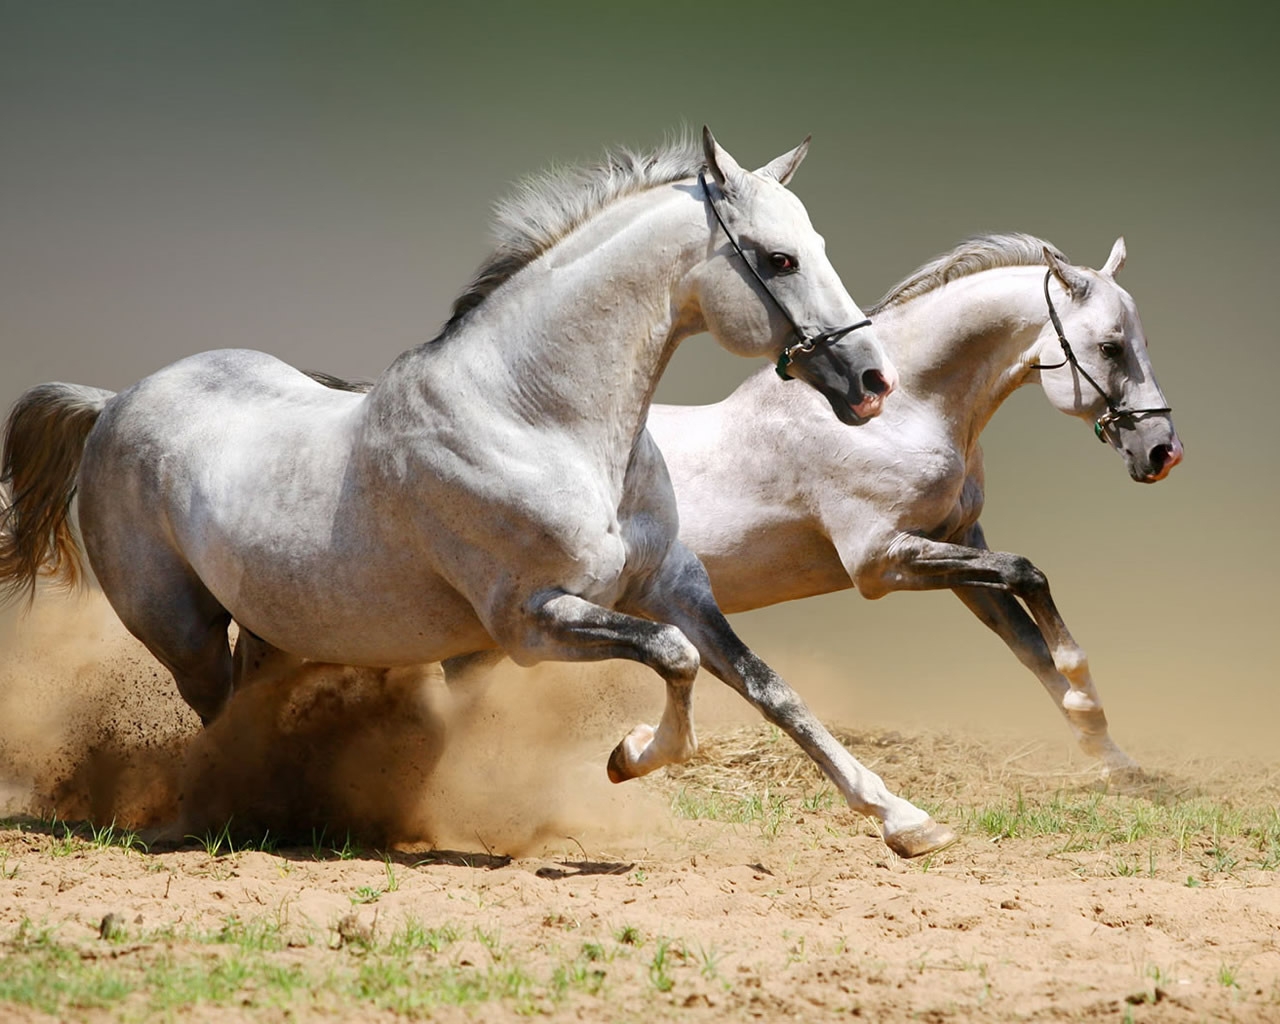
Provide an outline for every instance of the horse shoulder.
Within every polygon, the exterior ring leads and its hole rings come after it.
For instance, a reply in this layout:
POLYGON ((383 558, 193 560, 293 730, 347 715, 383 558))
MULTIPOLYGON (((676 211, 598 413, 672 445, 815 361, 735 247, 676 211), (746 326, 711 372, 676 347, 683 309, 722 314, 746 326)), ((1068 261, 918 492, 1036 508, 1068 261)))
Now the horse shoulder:
POLYGON ((894 541, 905 533, 933 536, 948 534, 963 520, 970 522, 969 511, 976 498, 976 509, 981 509, 981 463, 978 457, 975 490, 972 459, 951 440, 945 425, 922 411, 887 411, 881 419, 859 428, 847 428, 839 444, 815 452, 814 473, 824 481, 819 493, 818 512, 854 585, 867 597, 876 598, 893 588, 885 583, 892 573, 894 541))
POLYGON ((618 515, 626 556, 626 576, 631 577, 657 569, 666 558, 677 535, 679 524, 676 501, 667 462, 649 430, 645 430, 637 440, 628 464, 618 515))

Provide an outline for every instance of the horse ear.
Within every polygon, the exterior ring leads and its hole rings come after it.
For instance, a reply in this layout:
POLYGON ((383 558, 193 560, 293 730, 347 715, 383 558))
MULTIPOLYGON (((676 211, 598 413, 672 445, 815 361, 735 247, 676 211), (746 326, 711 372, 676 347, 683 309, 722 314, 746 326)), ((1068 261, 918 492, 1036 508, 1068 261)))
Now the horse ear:
POLYGON ((1124 236, 1120 236, 1114 243, 1107 261, 1100 271, 1103 275, 1114 278, 1116 274, 1124 265, 1127 253, 1124 236))
POLYGON ((732 181, 745 173, 741 167, 727 151, 719 145, 708 127, 703 125, 703 147, 708 169, 716 182, 723 190, 732 181))
POLYGON ((798 147, 776 158, 756 171, 757 175, 775 180, 782 185, 787 185, 807 153, 812 135, 808 135, 798 147))
POLYGON ((1079 269, 1062 259, 1049 246, 1043 246, 1043 254, 1050 269, 1072 299, 1081 299, 1089 289, 1089 279, 1079 269))

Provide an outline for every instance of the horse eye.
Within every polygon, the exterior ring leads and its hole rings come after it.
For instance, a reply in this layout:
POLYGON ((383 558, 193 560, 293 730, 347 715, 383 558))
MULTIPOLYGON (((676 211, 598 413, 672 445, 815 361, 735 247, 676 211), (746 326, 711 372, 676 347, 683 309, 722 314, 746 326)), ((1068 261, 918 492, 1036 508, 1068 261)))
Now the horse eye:
POLYGON ((1123 352, 1123 347, 1122 343, 1114 341, 1105 341, 1100 344, 1100 350, 1105 357, 1109 359, 1118 359, 1123 352))
POLYGON ((769 254, 769 259, 772 266, 777 272, 793 272, 798 270, 798 262, 794 256, 781 252, 774 252, 769 254))

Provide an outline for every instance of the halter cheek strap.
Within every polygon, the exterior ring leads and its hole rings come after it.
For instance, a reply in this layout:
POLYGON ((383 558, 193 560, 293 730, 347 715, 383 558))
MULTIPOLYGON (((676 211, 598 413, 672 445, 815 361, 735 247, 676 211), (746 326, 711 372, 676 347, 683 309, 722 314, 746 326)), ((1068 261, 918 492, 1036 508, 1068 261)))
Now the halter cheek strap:
POLYGON ((1043 284, 1044 296, 1051 321, 1064 354, 1064 359, 1057 364, 1031 364, 1029 368, 1037 370, 1051 370, 1070 365, 1084 380, 1088 382, 1104 401, 1107 411, 1094 422, 1094 433, 1102 443, 1109 443, 1107 429, 1118 420, 1125 419, 1131 420, 1137 416, 1172 412, 1170 407, 1132 409, 1116 406, 1105 391, 1079 362, 1065 336, 1063 326, 1050 296, 1049 283, 1052 273, 1052 269, 1046 271, 1043 284))
POLYGON ((793 379, 787 370, 797 356, 811 353, 820 345, 830 344, 857 330, 871 325, 872 321, 868 319, 843 327, 808 335, 803 331, 782 303, 774 294, 728 228, 714 201, 706 181, 704 172, 699 171, 698 180, 710 209, 734 250, 774 306, 791 326, 795 341, 783 349, 775 365, 775 371, 784 381, 793 379))

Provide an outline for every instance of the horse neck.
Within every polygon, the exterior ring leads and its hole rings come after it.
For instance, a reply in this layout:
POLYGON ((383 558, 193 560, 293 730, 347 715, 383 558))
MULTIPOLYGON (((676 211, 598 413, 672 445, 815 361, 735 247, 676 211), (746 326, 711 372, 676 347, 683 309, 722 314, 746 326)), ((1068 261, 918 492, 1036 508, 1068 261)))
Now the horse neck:
POLYGON ((1035 347, 1049 317, 1041 289, 1044 267, 1018 266, 982 271, 883 310, 875 318, 877 330, 890 346, 890 354, 899 372, 903 392, 933 407, 951 426, 961 444, 971 446, 1004 400, 1028 379, 1035 347))
MULTIPOLYGON (((533 423, 570 428, 586 445, 630 446, 641 431, 658 380, 678 342, 700 326, 679 307, 682 279, 706 253, 706 214, 678 185, 656 188, 615 202, 509 279, 477 306, 454 332, 413 352, 411 360, 441 358, 451 372, 469 377, 480 400, 508 406, 533 423)), ((420 372, 437 375, 441 367, 423 365, 420 372)))

